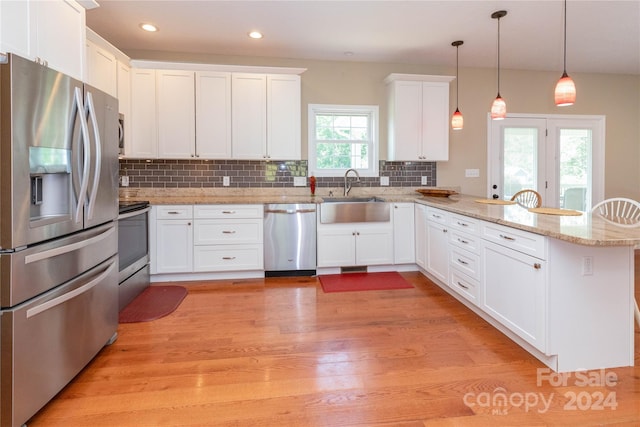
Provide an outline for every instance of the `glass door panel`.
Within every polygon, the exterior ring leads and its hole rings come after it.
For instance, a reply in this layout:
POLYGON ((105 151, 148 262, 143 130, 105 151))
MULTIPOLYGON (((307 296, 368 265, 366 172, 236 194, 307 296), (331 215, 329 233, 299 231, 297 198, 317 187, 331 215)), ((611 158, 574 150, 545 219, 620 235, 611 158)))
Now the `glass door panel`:
POLYGON ((569 129, 561 128, 559 142, 559 203, 561 208, 585 211, 591 209, 592 179, 591 169, 592 161, 592 131, 588 129, 569 129))

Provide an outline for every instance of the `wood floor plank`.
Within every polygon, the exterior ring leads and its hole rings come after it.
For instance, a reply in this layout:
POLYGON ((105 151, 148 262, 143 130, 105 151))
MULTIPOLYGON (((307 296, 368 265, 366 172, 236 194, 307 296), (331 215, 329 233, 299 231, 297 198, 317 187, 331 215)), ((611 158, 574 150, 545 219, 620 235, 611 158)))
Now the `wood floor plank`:
POLYGON ((414 285, 413 289, 324 294, 316 277, 308 277, 181 283, 190 293, 172 315, 151 322, 119 325, 119 340, 102 352, 57 396, 29 422, 29 427, 150 426, 372 427, 566 425, 640 425, 640 330, 636 328, 635 367, 605 370, 618 378, 614 385, 586 387, 575 385, 575 377, 565 386, 538 383, 538 371, 544 365, 419 273, 402 273, 414 285), (597 393, 615 393, 617 407, 600 410, 567 410, 571 393, 594 399, 597 393), (549 400, 549 406, 526 406, 518 399, 535 395, 549 400), (494 404, 500 392, 512 399, 506 406, 494 404))

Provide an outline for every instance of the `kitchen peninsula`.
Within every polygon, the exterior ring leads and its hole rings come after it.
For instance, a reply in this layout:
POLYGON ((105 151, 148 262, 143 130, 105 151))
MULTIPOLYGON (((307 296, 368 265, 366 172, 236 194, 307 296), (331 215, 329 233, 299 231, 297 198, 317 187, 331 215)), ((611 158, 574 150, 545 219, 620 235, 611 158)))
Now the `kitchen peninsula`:
MULTIPOLYGON (((377 191, 376 197, 395 203, 414 203, 415 217, 416 268, 453 296, 555 371, 562 372, 633 365, 633 320, 634 246, 640 242, 640 228, 629 228, 617 226, 589 213, 573 216, 535 214, 518 205, 492 205, 478 202, 478 196, 456 195, 448 198, 422 197, 416 193, 386 191, 378 188, 364 189, 358 188, 360 197, 367 191, 377 191)), ((257 193, 254 189, 192 193, 177 198, 175 193, 140 190, 120 194, 128 200, 143 198, 157 205, 188 204, 251 204, 322 201, 322 195, 312 197, 302 191, 284 190, 257 193)))

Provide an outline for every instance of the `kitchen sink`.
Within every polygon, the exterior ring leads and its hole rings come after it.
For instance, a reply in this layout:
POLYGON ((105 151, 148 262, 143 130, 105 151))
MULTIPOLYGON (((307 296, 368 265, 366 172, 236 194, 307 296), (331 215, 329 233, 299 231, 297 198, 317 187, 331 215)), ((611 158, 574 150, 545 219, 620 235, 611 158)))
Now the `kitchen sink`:
POLYGON ((379 198, 375 197, 344 197, 340 198, 323 198, 324 203, 319 206, 320 212, 320 222, 325 224, 336 223, 382 222, 386 222, 390 221, 390 204, 379 198))

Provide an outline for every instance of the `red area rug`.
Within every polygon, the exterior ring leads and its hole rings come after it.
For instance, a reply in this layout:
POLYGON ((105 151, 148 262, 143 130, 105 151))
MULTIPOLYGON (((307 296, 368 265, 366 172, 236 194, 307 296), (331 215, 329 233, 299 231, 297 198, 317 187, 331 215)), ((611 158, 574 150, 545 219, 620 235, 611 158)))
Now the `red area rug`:
POLYGON ((359 291, 372 290, 385 290, 413 288, 413 285, 396 272, 381 272, 377 273, 350 273, 330 275, 322 275, 319 277, 324 293, 337 292, 359 291))
POLYGON ((180 286, 149 286, 119 313, 119 323, 125 323, 146 322, 161 318, 171 313, 177 308, 188 293, 184 287, 180 286))

